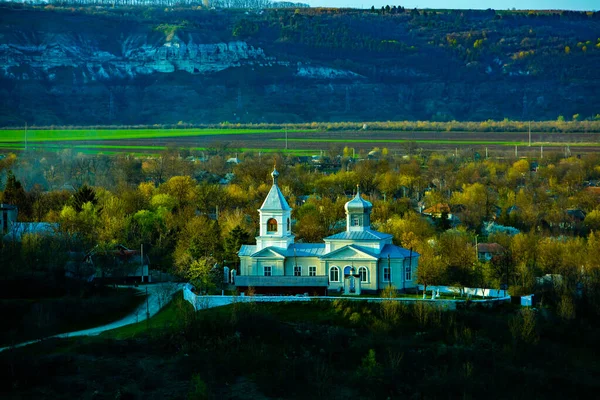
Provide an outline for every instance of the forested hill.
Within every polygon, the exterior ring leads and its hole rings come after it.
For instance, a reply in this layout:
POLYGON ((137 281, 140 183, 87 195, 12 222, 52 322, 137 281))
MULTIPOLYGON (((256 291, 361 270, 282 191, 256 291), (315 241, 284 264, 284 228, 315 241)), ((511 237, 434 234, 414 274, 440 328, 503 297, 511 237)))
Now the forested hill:
POLYGON ((594 118, 600 110, 600 13, 434 10, 405 10, 397 6, 380 10, 296 9, 233 10, 157 7, 83 7, 27 6, 2 2, 0 12, 0 126, 29 125, 151 124, 178 123, 337 121, 408 120, 455 120, 519 119, 594 118))

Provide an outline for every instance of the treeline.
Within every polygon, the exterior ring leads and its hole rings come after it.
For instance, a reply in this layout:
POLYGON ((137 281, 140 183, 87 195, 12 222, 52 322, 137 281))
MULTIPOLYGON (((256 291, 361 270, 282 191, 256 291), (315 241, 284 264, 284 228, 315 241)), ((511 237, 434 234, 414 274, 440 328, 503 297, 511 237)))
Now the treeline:
MULTIPOLYGON (((573 120, 566 120, 561 116, 555 121, 517 121, 505 119, 499 121, 495 120, 479 121, 450 121, 446 122, 428 121, 391 121, 369 122, 322 122, 300 123, 264 123, 254 124, 243 123, 195 124, 181 122, 177 124, 131 125, 103 125, 81 126, 75 125, 27 126, 31 130, 89 130, 112 129, 258 129, 291 129, 296 130, 343 131, 348 130, 353 131, 362 130, 367 131, 371 130, 382 131, 388 130, 399 131, 426 131, 449 132, 527 132, 530 127, 532 132, 558 132, 562 133, 577 132, 600 132, 600 114, 596 114, 593 118, 585 120, 577 120, 581 117, 577 114, 573 120)), ((0 128, 0 132, 4 129, 26 129, 15 124, 0 128)))
POLYGON ((154 7, 158 6, 163 7, 180 7, 215 8, 248 9, 279 8, 308 8, 309 4, 283 1, 259 0, 49 0, 47 1, 33 1, 27 2, 33 4, 47 4, 60 7, 81 6, 122 7, 154 7))

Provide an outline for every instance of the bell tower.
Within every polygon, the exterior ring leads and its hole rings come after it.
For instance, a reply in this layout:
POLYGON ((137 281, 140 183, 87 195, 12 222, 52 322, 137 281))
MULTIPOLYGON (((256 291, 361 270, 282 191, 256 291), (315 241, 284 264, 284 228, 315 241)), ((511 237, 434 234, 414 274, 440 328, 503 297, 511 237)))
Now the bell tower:
POLYGON ((287 248, 289 245, 294 243, 294 236, 291 232, 291 209, 278 186, 277 181, 279 174, 275 167, 271 175, 273 180, 273 184, 260 209, 258 210, 260 218, 260 235, 256 237, 257 247, 257 251, 270 246, 282 248, 287 248))

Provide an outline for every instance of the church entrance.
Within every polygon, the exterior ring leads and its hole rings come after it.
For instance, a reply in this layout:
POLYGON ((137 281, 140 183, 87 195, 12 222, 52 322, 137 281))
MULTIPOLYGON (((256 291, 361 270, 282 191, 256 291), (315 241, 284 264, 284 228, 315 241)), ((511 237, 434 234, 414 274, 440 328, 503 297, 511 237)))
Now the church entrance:
POLYGON ((346 266, 344 269, 344 294, 349 295, 361 295, 361 282, 360 277, 355 268, 351 266, 346 266))

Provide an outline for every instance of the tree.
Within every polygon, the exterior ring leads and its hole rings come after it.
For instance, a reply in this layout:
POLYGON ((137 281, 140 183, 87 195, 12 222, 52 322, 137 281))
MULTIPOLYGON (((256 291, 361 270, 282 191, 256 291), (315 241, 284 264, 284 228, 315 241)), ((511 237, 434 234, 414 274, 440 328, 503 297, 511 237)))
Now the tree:
POLYGON ((224 241, 224 256, 226 261, 235 263, 232 265, 239 266, 239 258, 237 254, 242 244, 250 244, 250 236, 248 232, 241 227, 242 226, 237 225, 226 237, 224 241))
POLYGON ((455 283, 463 287, 471 283, 473 275, 473 267, 476 261, 476 250, 473 245, 472 238, 465 230, 450 230, 441 234, 438 241, 438 252, 441 257, 442 262, 446 269, 447 282, 455 283))
POLYGON ((18 217, 21 220, 26 220, 30 214, 30 205, 28 201, 26 193, 20 181, 17 179, 10 169, 7 176, 7 180, 4 191, 2 195, 2 202, 8 204, 17 206, 19 212, 18 217))
POLYGON ((588 229, 595 231, 600 231, 600 210, 593 210, 587 214, 585 218, 584 223, 588 229))
POLYGON ((221 286, 223 275, 222 269, 217 266, 216 260, 212 257, 200 257, 200 258, 193 260, 186 272, 185 277, 202 293, 209 293, 213 290, 221 286))
POLYGON ((77 212, 81 212, 84 204, 89 202, 94 205, 98 205, 98 199, 96 198, 96 194, 95 190, 91 187, 85 184, 79 188, 73 196, 71 200, 71 204, 77 212))
POLYGON ((159 186, 158 191, 163 194, 167 194, 176 200, 176 203, 179 208, 184 208, 190 205, 195 205, 198 200, 199 194, 199 188, 197 182, 189 176, 173 176, 166 182, 159 186))
POLYGON ((189 220, 179 234, 173 257, 175 262, 176 270, 181 276, 187 276, 187 271, 195 260, 211 257, 217 260, 222 259, 222 248, 220 231, 219 226, 217 221, 212 220, 205 216, 199 216, 189 220))
POLYGON ((441 283, 441 282, 446 274, 445 268, 441 255, 436 255, 433 248, 427 244, 427 245, 421 247, 420 250, 419 264, 417 273, 418 275, 418 282, 424 286, 424 292, 426 292, 429 285, 435 285, 441 283))

